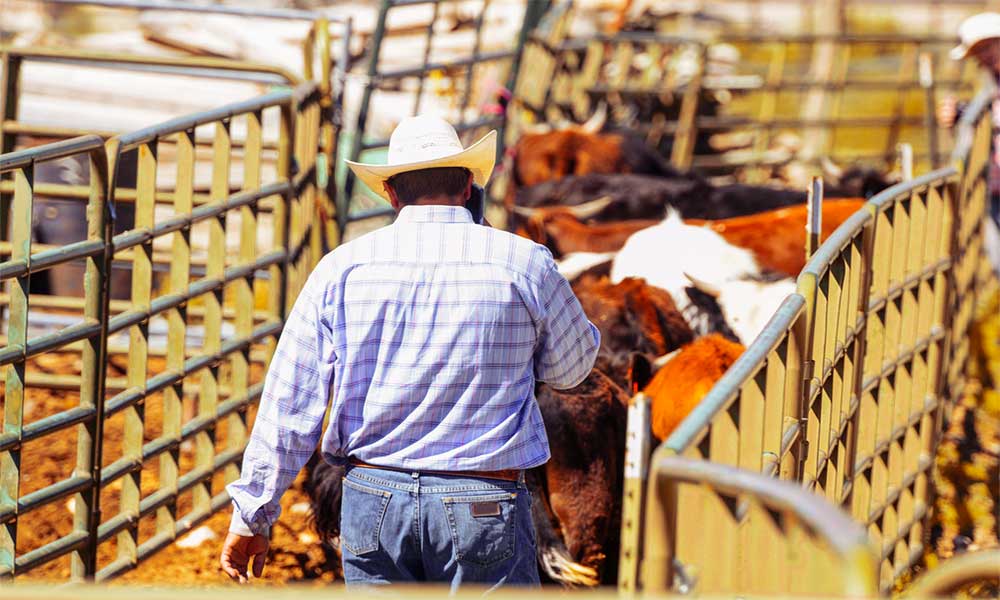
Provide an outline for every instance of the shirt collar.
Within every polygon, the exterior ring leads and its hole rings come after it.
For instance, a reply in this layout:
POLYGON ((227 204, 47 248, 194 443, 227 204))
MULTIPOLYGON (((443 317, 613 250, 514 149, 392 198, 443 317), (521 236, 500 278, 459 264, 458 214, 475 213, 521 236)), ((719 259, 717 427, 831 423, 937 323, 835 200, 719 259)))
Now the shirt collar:
POLYGON ((430 205, 407 205, 402 208, 396 218, 395 223, 426 223, 430 222, 441 223, 473 223, 471 214, 468 209, 462 206, 430 205))

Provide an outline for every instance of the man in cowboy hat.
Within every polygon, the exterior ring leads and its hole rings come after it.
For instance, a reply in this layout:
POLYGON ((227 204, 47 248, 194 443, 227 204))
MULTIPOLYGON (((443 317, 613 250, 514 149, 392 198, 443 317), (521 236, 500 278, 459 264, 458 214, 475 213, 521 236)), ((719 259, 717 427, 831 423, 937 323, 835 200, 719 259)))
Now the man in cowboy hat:
POLYGON ((391 136, 386 166, 349 162, 355 174, 399 212, 395 223, 338 247, 319 262, 294 304, 267 373, 260 408, 243 461, 241 478, 227 487, 234 504, 232 523, 221 557, 224 572, 244 582, 251 555, 255 577, 262 573, 270 526, 279 518, 280 498, 319 443, 327 407, 331 412, 320 449, 325 460, 348 464, 343 486, 340 543, 347 584, 415 581, 496 584, 538 584, 530 500, 522 472, 546 462, 550 455, 544 425, 533 393, 536 380, 563 389, 578 385, 591 371, 600 339, 546 248, 506 232, 475 224, 465 205, 474 185, 485 186, 496 158, 496 131, 464 150, 454 129, 440 117, 418 116, 401 121, 391 136))

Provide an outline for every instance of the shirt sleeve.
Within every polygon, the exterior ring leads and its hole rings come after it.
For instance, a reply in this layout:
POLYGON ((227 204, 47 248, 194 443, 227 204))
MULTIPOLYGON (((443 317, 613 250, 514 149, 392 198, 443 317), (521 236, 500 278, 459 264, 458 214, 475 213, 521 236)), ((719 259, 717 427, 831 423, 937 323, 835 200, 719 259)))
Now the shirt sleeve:
POLYGON ((310 277, 287 318, 265 379, 260 405, 249 441, 243 457, 241 477, 227 486, 234 508, 230 531, 239 535, 266 534, 281 513, 280 499, 315 450, 319 440, 328 403, 329 388, 332 377, 334 358, 331 330, 321 313, 325 297, 325 277, 319 277, 317 268, 310 277))
POLYGON ((600 345, 600 332, 587 318, 568 282, 558 271, 553 261, 548 259, 539 296, 542 307, 540 340, 535 357, 535 379, 558 389, 568 389, 580 384, 591 373, 600 345))

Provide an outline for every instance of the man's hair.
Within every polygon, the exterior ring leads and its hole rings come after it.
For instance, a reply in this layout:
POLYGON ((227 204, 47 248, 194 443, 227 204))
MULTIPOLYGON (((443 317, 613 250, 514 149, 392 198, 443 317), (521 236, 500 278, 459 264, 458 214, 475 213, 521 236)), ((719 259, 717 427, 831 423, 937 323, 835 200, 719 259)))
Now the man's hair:
POLYGON ((400 173, 388 179, 388 183, 395 191, 400 202, 404 204, 414 203, 422 198, 444 195, 450 197, 460 196, 464 193, 470 173, 468 169, 461 167, 441 167, 410 171, 400 173))

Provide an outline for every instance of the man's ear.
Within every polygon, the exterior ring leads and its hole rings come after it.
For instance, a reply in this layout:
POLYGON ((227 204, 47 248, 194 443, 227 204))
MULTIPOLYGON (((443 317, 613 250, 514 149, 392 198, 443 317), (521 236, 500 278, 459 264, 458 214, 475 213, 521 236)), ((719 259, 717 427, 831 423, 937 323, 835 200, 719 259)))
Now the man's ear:
POLYGON ((401 207, 398 197, 394 189, 391 185, 388 180, 382 182, 384 191, 386 192, 389 197, 392 208, 398 213, 401 207))
POLYGON ((464 192, 463 197, 464 201, 468 201, 471 197, 472 186, 474 179, 473 175, 470 170, 468 173, 468 178, 464 192))

